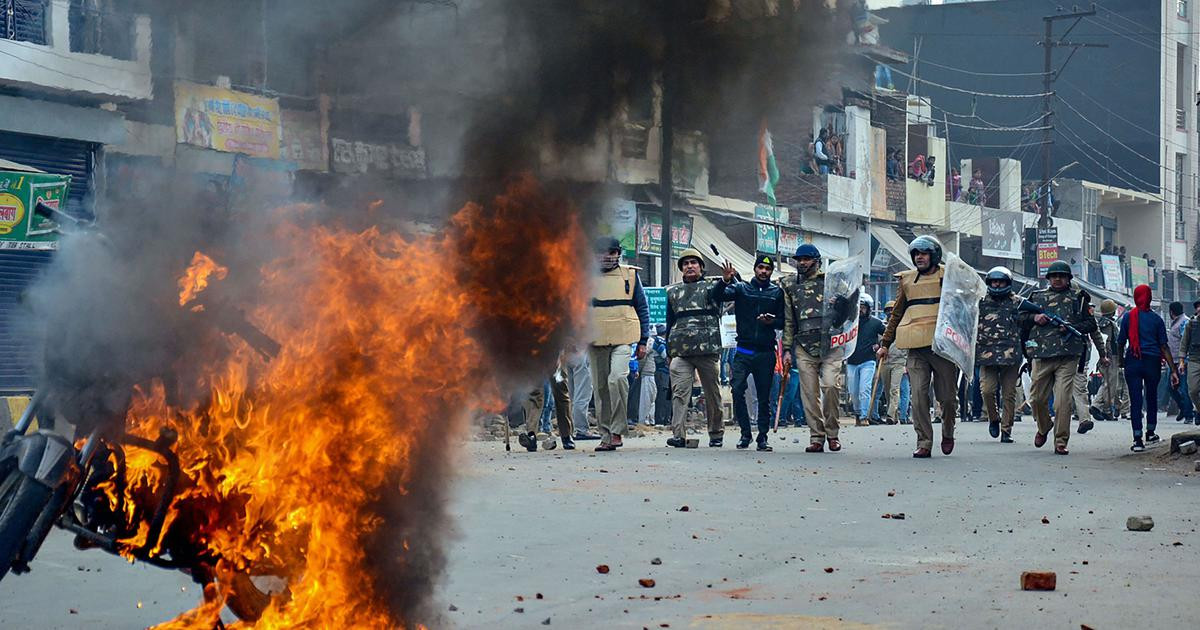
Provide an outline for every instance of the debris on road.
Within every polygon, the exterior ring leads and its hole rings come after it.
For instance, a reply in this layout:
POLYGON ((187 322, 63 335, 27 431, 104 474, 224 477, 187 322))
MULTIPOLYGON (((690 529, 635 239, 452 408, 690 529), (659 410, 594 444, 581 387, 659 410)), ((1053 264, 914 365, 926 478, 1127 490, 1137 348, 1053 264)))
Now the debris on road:
POLYGON ((1041 520, 1041 523, 1044 524, 1049 524, 1050 522, 1048 518, 1049 517, 1043 516, 1041 520))
POLYGON ((651 564, 654 565, 660 565, 663 563, 662 562, 661 558, 656 557, 651 560, 651 564))
POLYGON ((1150 531, 1154 526, 1153 518, 1149 516, 1132 516, 1127 519, 1127 529, 1131 531, 1150 531))
POLYGON ((832 573, 836 570, 832 567, 826 567, 824 570, 824 572, 828 573, 832 573))
POLYGON ((1179 452, 1184 455, 1190 455, 1194 454, 1200 449, 1195 440, 1189 440, 1179 444, 1179 452))
POLYGON ((1021 575, 1021 589, 1027 591, 1052 591, 1056 589, 1056 573, 1052 572, 1023 572, 1021 575))
POLYGON ((680 512, 689 512, 690 510, 689 506, 687 505, 683 505, 677 510, 680 512))
POLYGON ((907 519, 905 513, 886 513, 881 516, 885 519, 903 520, 907 519))
POLYGON ((686 439, 685 443, 685 447, 689 449, 695 449, 699 448, 699 439, 686 439))
POLYGON ((642 578, 638 580, 639 585, 645 588, 653 588, 656 584, 655 580, 648 578, 642 578))
POLYGON ((604 564, 596 566, 596 571, 601 574, 608 574, 610 570, 609 566, 604 564))

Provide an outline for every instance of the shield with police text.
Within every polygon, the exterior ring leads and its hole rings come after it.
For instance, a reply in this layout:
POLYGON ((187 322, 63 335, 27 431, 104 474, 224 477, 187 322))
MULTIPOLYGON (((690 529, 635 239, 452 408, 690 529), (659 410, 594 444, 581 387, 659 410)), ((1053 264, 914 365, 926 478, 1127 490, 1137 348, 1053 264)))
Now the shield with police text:
POLYGON ((945 257, 945 266, 937 320, 932 346, 933 352, 956 364, 966 375, 973 375, 975 356, 976 333, 979 315, 979 301, 986 295, 986 286, 974 269, 952 253, 946 252, 945 257))
POLYGON ((861 256, 855 256, 830 263, 825 271, 824 298, 822 305, 823 326, 824 330, 823 343, 827 346, 825 356, 847 359, 855 350, 859 321, 858 308, 865 267, 861 256))

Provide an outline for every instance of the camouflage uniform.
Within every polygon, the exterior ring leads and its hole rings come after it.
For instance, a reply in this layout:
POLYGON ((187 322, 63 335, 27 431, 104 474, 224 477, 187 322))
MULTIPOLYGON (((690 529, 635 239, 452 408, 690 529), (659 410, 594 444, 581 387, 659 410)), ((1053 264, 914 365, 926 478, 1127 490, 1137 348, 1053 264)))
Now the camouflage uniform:
POLYGON ((721 350, 720 329, 720 307, 714 295, 719 283, 714 279, 702 279, 695 282, 683 282, 667 287, 668 330, 667 349, 672 397, 672 424, 673 438, 686 439, 686 418, 696 374, 699 373, 706 404, 706 415, 710 440, 720 440, 723 436, 724 430, 719 383, 719 358, 721 350))
POLYGON ((826 439, 837 439, 839 431, 838 390, 837 379, 842 367, 842 359, 824 356, 828 351, 828 336, 825 332, 823 306, 825 277, 824 272, 817 270, 810 276, 800 279, 797 274, 786 275, 779 281, 784 293, 785 309, 785 321, 782 338, 783 349, 791 351, 800 379, 800 395, 810 433, 810 443, 823 445, 826 439))
POLYGON ((1101 314, 1097 319, 1098 332, 1104 336, 1107 355, 1111 358, 1108 367, 1100 366, 1102 377, 1101 387, 1093 404, 1106 414, 1110 414, 1114 420, 1117 415, 1128 415, 1130 411, 1130 404, 1126 385, 1121 364, 1123 358, 1117 351, 1117 340, 1119 328, 1113 317, 1101 314))
POLYGON ((1020 327, 1023 317, 1016 311, 1020 299, 1011 294, 1001 297, 987 296, 980 300, 978 334, 976 345, 976 364, 980 369, 980 387, 989 423, 1000 423, 1001 432, 1011 434, 1017 406, 1016 393, 1023 357, 1020 346, 1020 327), (1001 408, 997 407, 996 390, 1000 390, 1001 408))
POLYGON ((1096 327, 1095 318, 1089 314, 1090 295, 1085 291, 1069 286, 1061 292, 1047 289, 1034 292, 1030 297, 1030 301, 1042 307, 1049 314, 1056 314, 1085 336, 1069 336, 1051 324, 1040 326, 1034 324, 1032 316, 1027 320, 1028 340, 1025 353, 1033 359, 1031 393, 1033 414, 1038 425, 1038 434, 1045 437, 1053 427, 1056 447, 1066 447, 1069 440, 1073 390, 1079 359, 1085 353, 1089 335, 1096 327), (1056 407, 1054 421, 1050 419, 1049 402, 1052 388, 1056 407))

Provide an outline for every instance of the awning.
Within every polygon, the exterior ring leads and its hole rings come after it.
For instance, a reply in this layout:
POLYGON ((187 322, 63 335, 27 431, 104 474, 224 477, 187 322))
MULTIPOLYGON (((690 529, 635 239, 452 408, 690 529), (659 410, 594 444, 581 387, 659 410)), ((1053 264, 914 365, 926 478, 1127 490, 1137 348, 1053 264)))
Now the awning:
MULTIPOLYGON (((1093 295, 1103 299, 1111 299, 1119 305, 1125 308, 1133 307, 1132 298, 1128 295, 1112 291, 1076 277, 1073 281, 1093 295)), ((1154 303, 1158 303, 1158 297, 1155 295, 1154 303)))
POLYGON ((909 269, 916 269, 908 253, 908 245, 903 238, 898 235, 894 229, 883 225, 878 225, 872 224, 870 228, 870 232, 889 253, 909 269))
POLYGON ((693 218, 692 245, 707 256, 716 258, 711 246, 715 246, 719 251, 721 256, 728 260, 740 271, 753 269, 755 256, 753 252, 748 252, 738 246, 718 227, 700 213, 689 213, 693 218))

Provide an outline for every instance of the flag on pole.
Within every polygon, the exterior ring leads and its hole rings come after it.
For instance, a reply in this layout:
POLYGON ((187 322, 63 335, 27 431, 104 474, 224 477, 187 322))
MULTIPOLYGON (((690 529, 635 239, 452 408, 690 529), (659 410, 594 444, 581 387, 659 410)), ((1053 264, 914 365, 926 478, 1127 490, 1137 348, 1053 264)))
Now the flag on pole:
POLYGON ((772 137, 764 124, 760 135, 759 158, 758 169, 759 173, 760 191, 766 195, 768 201, 772 207, 777 205, 775 193, 775 187, 780 177, 773 150, 772 137))

